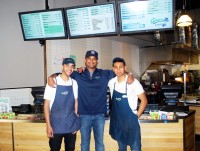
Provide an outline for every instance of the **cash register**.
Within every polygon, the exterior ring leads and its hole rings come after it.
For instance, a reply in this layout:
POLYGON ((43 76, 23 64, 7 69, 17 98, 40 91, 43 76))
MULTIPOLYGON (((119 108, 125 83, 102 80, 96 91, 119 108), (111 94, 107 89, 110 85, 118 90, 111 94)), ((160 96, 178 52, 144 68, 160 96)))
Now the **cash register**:
POLYGON ((162 85, 161 90, 164 96, 165 100, 166 106, 164 106, 161 110, 161 111, 174 112, 189 112, 189 106, 178 105, 179 101, 179 100, 182 96, 183 92, 183 84, 172 84, 168 85, 162 85))
POLYGON ((34 99, 34 101, 33 101, 35 113, 43 113, 44 97, 43 99, 45 89, 44 85, 43 87, 33 87, 31 93, 34 99))
POLYGON ((182 96, 183 90, 183 85, 181 84, 171 84, 169 85, 162 85, 161 88, 161 92, 164 94, 165 102, 167 105, 177 105, 179 100, 182 96))

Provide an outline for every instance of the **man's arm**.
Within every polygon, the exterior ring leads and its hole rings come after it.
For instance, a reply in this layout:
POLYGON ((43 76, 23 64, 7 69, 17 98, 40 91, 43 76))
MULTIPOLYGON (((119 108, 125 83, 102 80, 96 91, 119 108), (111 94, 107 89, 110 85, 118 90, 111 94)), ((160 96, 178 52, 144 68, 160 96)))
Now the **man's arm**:
POLYGON ((128 76, 127 80, 127 84, 132 84, 134 82, 134 78, 133 74, 126 71, 125 70, 125 74, 128 76))
POLYGON ((143 94, 138 95, 138 98, 141 100, 139 108, 137 112, 138 118, 141 116, 145 109, 148 102, 147 98, 146 97, 145 92, 141 93, 143 94))
POLYGON ((78 99, 75 99, 75 112, 77 116, 78 114, 78 99))
MULTIPOLYGON (((133 74, 126 71, 125 70, 125 74, 128 76, 127 80, 127 84, 132 84, 134 82, 134 78, 133 74)), ((114 72, 112 71, 114 70, 104 70, 102 71, 106 72, 109 78, 109 80, 116 76, 114 72)))
POLYGON ((53 130, 50 123, 50 101, 49 100, 45 100, 44 103, 44 115, 46 123, 46 133, 48 138, 52 138, 53 136, 53 130))
MULTIPOLYGON (((75 99, 75 113, 78 117, 78 99, 75 99)), ((71 134, 74 134, 78 131, 75 131, 71 134)))
POLYGON ((48 77, 48 81, 47 81, 49 86, 51 86, 53 88, 57 87, 56 86, 56 82, 55 84, 54 78, 55 78, 61 73, 56 73, 52 74, 52 75, 48 77))

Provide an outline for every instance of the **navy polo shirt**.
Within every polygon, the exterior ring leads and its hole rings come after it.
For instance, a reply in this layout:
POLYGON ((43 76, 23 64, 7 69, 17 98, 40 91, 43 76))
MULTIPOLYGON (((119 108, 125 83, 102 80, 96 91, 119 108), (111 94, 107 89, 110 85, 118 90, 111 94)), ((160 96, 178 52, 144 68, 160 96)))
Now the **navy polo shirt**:
POLYGON ((106 113, 107 92, 108 82, 109 80, 115 76, 114 72, 111 70, 104 70, 96 68, 93 73, 91 78, 90 75, 90 74, 87 68, 86 68, 84 72, 80 73, 79 73, 75 71, 73 73, 71 76, 73 78, 77 81, 78 85, 78 114, 83 115, 91 115, 102 114, 106 113))

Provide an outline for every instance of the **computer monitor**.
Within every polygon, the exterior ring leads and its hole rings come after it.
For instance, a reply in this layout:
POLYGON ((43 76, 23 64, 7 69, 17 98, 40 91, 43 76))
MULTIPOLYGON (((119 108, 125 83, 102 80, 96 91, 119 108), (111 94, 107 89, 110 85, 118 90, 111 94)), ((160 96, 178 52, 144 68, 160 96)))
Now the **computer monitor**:
POLYGON ((161 87, 161 91, 163 94, 167 104, 170 105, 176 105, 178 101, 182 96, 183 90, 183 84, 173 84, 169 85, 162 85, 161 87))

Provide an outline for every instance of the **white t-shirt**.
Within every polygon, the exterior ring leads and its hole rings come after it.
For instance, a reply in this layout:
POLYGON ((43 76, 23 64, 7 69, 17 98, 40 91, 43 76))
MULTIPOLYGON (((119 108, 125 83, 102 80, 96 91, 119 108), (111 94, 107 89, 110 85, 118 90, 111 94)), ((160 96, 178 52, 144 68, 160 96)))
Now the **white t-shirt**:
MULTIPOLYGON (((73 88, 74 98, 77 99, 78 99, 78 86, 76 80, 75 80, 71 78, 70 77, 68 81, 64 81, 61 77, 61 75, 59 75, 56 77, 56 81, 57 85, 61 85, 68 86, 72 85, 72 81, 73 83, 73 88)), ((56 88, 53 88, 51 87, 47 84, 45 88, 44 96, 44 100, 45 99, 50 101, 50 110, 51 108, 55 98, 56 92, 56 88)))
MULTIPOLYGON (((133 112, 136 113, 137 111, 136 112, 138 101, 138 95, 142 94, 143 92, 144 94, 144 90, 142 86, 138 80, 136 79, 133 80, 135 81, 131 84, 127 84, 127 96, 129 105, 133 112)), ((115 89, 117 92, 124 93, 126 92, 126 80, 120 83, 118 83, 117 78, 118 77, 115 77, 111 79, 108 84, 109 90, 110 88, 111 98, 112 98, 114 87, 114 83, 115 85, 115 89)), ((127 80, 127 75, 126 78, 127 80)))

